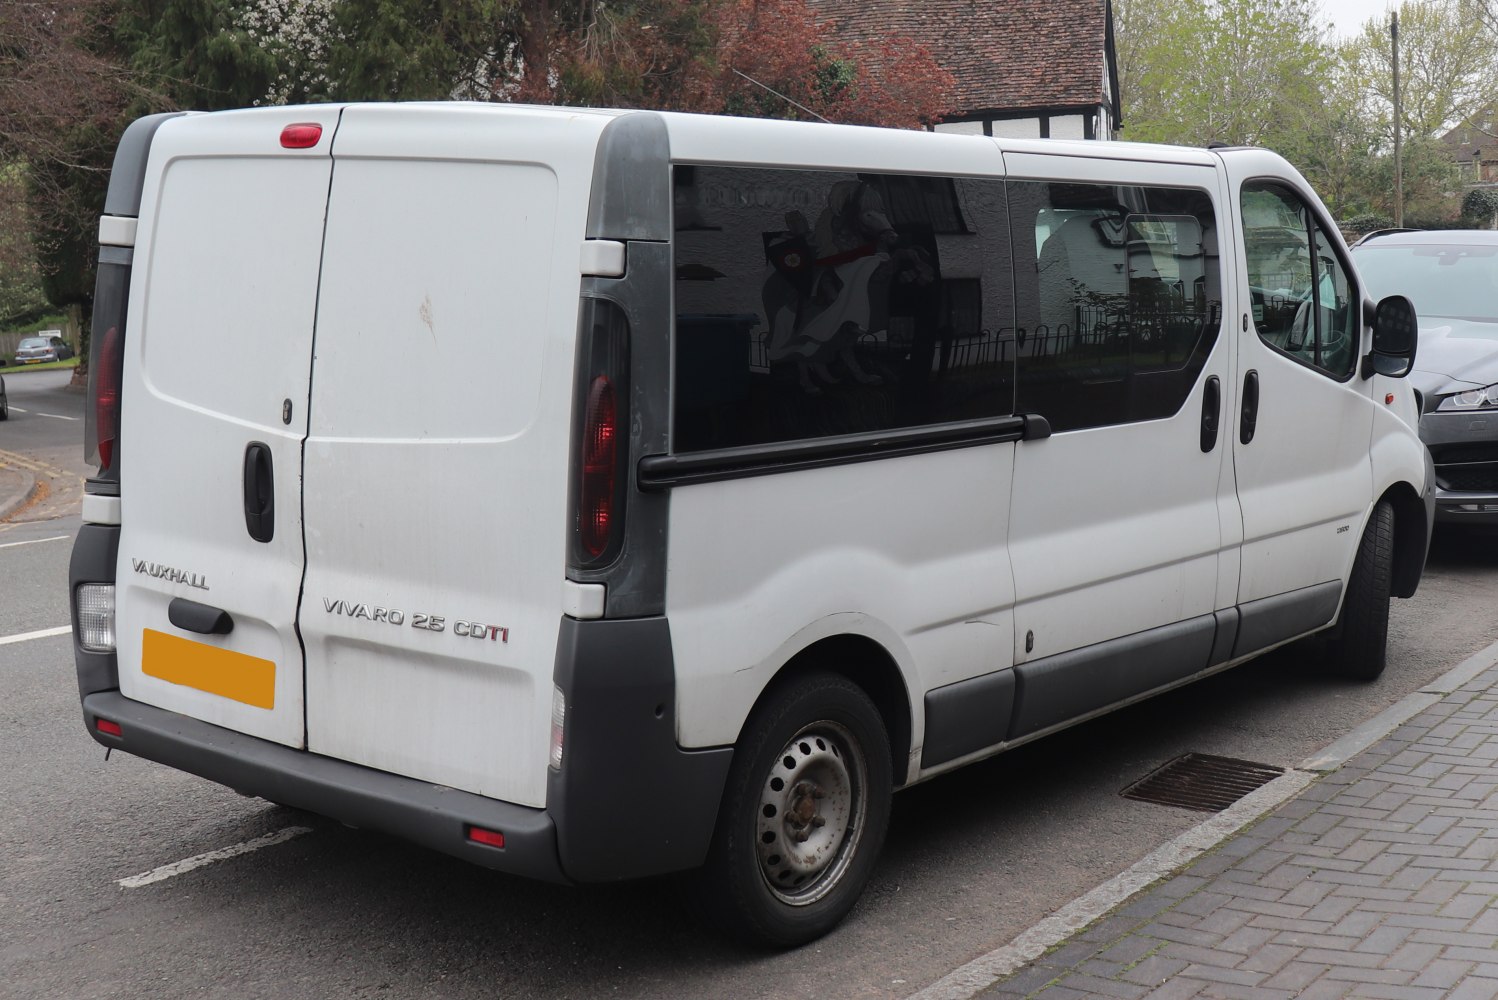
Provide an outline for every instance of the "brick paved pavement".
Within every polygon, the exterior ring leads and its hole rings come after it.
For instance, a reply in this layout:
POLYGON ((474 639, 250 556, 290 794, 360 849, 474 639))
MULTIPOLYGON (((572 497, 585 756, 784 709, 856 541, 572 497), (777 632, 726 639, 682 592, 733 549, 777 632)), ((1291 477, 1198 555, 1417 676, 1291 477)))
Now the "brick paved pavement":
POLYGON ((1486 670, 1420 713, 1248 829, 1073 936, 1055 949, 977 995, 990 1000, 1040 996, 1053 1000, 1084 997, 1177 999, 1193 997, 1248 998, 1498 998, 1498 745, 1498 668, 1486 670))

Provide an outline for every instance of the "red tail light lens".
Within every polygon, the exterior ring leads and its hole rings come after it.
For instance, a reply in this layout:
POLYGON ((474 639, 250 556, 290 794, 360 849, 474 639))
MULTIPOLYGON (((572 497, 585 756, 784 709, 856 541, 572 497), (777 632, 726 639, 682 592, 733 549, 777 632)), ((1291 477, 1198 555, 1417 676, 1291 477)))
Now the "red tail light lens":
POLYGON ((113 721, 101 718, 96 718, 95 725, 98 732, 108 735, 118 737, 122 737, 122 727, 117 723, 113 721))
POLYGON ((298 123, 285 126, 280 136, 280 143, 283 148, 294 149, 306 149, 316 146, 322 133, 322 125, 315 123, 298 123))
POLYGON ((112 326, 105 333, 97 358, 98 370, 95 375, 95 397, 93 401, 95 417, 95 429, 101 471, 111 468, 114 457, 113 453, 118 431, 121 360, 121 342, 118 326, 112 326))
POLYGON ((617 469, 617 405, 614 387, 608 377, 600 375, 591 380, 586 403, 582 457, 579 522, 581 540, 585 550, 594 558, 601 556, 608 548, 615 516, 614 506, 617 469))
POLYGON ((502 832, 470 825, 467 829, 467 837, 469 841, 496 848, 501 848, 505 846, 504 836, 502 832))

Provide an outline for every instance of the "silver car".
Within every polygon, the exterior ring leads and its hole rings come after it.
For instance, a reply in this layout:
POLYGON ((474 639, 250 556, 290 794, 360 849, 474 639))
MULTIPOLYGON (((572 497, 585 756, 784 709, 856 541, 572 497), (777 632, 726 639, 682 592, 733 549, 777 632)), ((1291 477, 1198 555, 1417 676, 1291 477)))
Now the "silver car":
POLYGON ((1423 398, 1419 432, 1432 454, 1436 475, 1437 523, 1498 524, 1498 231, 1389 231, 1371 234, 1353 245, 1352 255, 1374 299, 1398 293, 1412 299, 1419 322, 1419 343, 1411 383, 1423 398))
POLYGON ((67 360, 73 356, 73 351, 62 337, 44 335, 24 338, 19 342, 15 355, 16 364, 33 364, 67 360))

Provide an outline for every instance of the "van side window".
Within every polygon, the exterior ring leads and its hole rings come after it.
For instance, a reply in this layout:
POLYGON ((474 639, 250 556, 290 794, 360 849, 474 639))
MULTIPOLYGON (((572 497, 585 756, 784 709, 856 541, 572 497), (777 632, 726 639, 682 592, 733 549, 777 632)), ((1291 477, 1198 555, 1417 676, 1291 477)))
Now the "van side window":
POLYGON ((1241 199, 1244 224, 1245 256, 1255 330, 1264 343, 1338 380, 1350 377, 1359 344, 1358 318, 1346 272, 1333 249, 1334 245, 1298 194, 1276 183, 1244 184, 1241 199))
POLYGON ((1161 418, 1176 414, 1188 397, 1218 337, 1221 311, 1220 259, 1212 200, 1205 192, 1187 189, 1020 181, 1008 186, 1017 259, 1015 292, 1018 328, 1018 410, 1041 414, 1058 431, 1161 418))
POLYGON ((1013 413, 1014 328, 1008 215, 1002 180, 904 176, 830 171, 685 165, 674 167, 675 364, 673 402, 673 451, 683 453, 1005 416, 1013 413))

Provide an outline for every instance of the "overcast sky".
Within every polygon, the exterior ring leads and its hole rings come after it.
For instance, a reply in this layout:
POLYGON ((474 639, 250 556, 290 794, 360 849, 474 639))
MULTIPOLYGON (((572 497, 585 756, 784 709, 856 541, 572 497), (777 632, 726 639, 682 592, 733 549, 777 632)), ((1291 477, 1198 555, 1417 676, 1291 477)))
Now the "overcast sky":
POLYGON ((1334 22, 1336 38, 1346 38, 1359 32, 1363 24, 1371 18, 1378 17, 1386 23, 1388 11, 1397 6, 1395 0, 1322 0, 1322 23, 1334 22))

